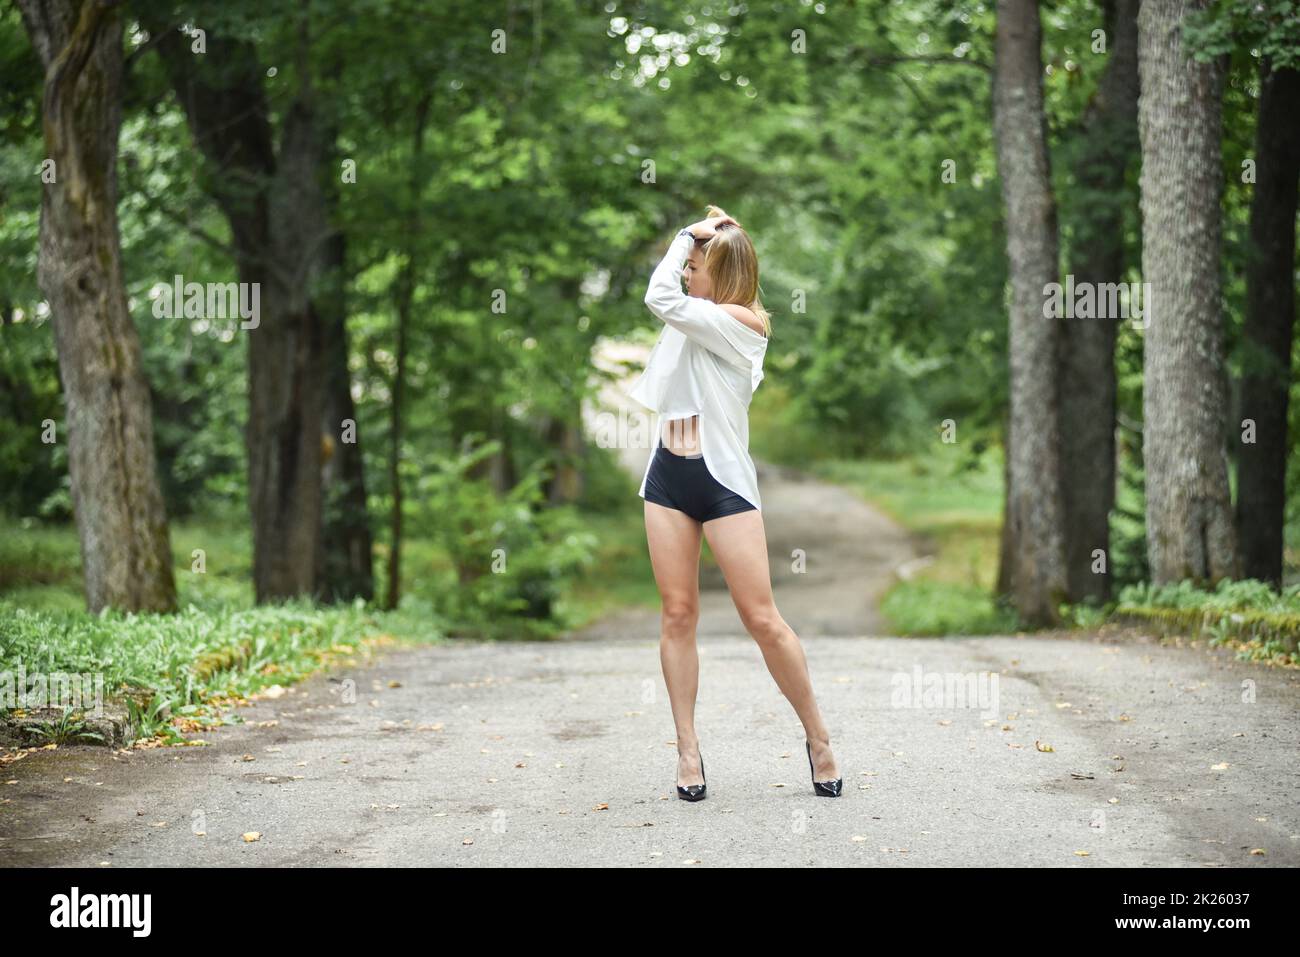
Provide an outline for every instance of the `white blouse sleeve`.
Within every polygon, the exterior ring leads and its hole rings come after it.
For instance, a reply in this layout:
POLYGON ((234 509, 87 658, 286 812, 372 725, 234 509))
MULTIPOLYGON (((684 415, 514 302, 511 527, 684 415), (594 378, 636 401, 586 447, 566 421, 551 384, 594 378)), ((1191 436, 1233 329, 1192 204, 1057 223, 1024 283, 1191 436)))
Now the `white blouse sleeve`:
POLYGON ((751 372, 756 384, 762 377, 761 365, 767 342, 766 337, 734 317, 710 300, 685 295, 681 288, 681 272, 695 241, 687 234, 679 233, 652 274, 644 301, 654 315, 724 360, 751 372))

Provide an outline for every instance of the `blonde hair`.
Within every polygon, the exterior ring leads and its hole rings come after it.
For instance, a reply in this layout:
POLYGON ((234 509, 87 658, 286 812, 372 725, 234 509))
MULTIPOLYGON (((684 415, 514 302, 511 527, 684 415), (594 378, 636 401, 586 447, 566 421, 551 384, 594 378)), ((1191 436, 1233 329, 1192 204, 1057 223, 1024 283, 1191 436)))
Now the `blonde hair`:
MULTIPOLYGON (((765 336, 771 338, 771 317, 760 301, 759 270, 756 252, 748 234, 738 225, 725 224, 715 231, 714 237, 701 245, 704 264, 710 278, 714 302, 731 303, 749 307, 762 322, 765 336)), ((706 217, 729 216, 719 207, 709 204, 706 217)))

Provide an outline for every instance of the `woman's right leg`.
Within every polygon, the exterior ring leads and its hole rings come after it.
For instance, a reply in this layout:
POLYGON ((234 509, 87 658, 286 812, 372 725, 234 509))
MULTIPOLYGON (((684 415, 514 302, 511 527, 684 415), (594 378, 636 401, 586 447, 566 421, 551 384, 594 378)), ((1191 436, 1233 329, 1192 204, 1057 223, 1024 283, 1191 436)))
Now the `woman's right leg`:
POLYGON ((646 501, 644 505, 648 547, 662 605, 660 656, 674 721, 678 754, 678 785, 683 787, 705 783, 701 770, 698 738, 694 725, 694 711, 698 688, 698 657, 695 635, 699 614, 698 568, 703 526, 681 510, 646 501))

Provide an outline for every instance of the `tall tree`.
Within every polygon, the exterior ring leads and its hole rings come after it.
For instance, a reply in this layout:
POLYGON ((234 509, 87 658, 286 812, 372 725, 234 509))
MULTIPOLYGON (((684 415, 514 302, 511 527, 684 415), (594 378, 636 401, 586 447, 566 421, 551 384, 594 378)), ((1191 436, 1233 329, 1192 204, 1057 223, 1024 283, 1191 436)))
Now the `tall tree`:
POLYGON ((192 137, 213 171, 205 180, 229 223, 241 282, 260 286, 261 313, 258 326, 248 329, 249 403, 246 439, 253 532, 255 593, 259 602, 316 593, 322 518, 322 424, 325 414, 325 337, 319 304, 312 297, 330 289, 332 225, 324 179, 332 146, 312 76, 309 10, 303 8, 294 20, 296 85, 281 121, 277 154, 262 77, 266 74, 251 41, 216 30, 205 33, 206 53, 199 57, 173 21, 153 10, 145 19, 187 118, 192 137))
POLYGON ((1225 66, 1223 57, 1204 64, 1191 60, 1182 41, 1183 16, 1205 6, 1205 0, 1145 0, 1139 13, 1140 127, 1142 154, 1143 278, 1151 290, 1145 339, 1143 454, 1146 472, 1146 536, 1153 582, 1164 583, 1190 578, 1206 584, 1237 575, 1238 567, 1226 448, 1227 385, 1224 358, 1221 283, 1221 113, 1225 66))
POLYGON ((352 389, 347 328, 347 302, 346 237, 340 229, 332 234, 326 245, 326 280, 322 294, 315 298, 321 322, 324 345, 324 396, 322 496, 322 526, 317 573, 317 593, 325 600, 371 599, 374 595, 372 533, 369 519, 361 441, 352 389))
MULTIPOLYGON (((1117 393, 1115 351, 1118 316, 1107 313, 1099 295, 1096 316, 1064 321, 1061 378, 1061 456, 1069 593, 1071 601, 1109 597, 1111 565, 1109 523, 1115 501, 1117 393), (1105 555, 1104 572, 1096 573, 1095 549, 1105 555)), ((1125 210, 1135 199, 1125 187, 1129 162, 1138 151, 1137 120, 1138 79, 1137 58, 1137 0, 1105 0, 1101 5, 1109 55, 1096 93, 1086 108, 1074 138, 1075 197, 1071 207, 1075 239, 1070 258, 1076 285, 1100 289, 1122 281, 1126 263, 1124 238, 1125 210)))
POLYGON ((1249 243, 1247 253, 1247 296, 1243 338, 1244 357, 1241 385, 1241 419, 1252 422, 1253 441, 1238 441, 1238 489, 1236 517, 1244 576, 1282 585, 1283 530, 1285 522, 1288 415, 1296 288, 1295 274, 1297 190, 1300 172, 1300 69, 1275 68, 1269 57, 1260 58, 1260 90, 1255 148, 1256 176, 1251 202, 1249 243))
POLYGON ((1061 498, 1059 434, 1058 357, 1061 321, 1044 318, 1044 295, 1058 276, 1058 240, 1056 206, 1052 190, 1043 99, 1040 21, 1035 0, 998 0, 995 44, 994 125, 1005 215, 1011 296, 1009 331, 1010 413, 1007 442, 1008 468, 1006 520, 1010 528, 1004 539, 1013 603, 1027 625, 1053 624, 1059 621, 1059 604, 1066 596, 1064 509, 1061 498))
POLYGON ((406 257, 395 282, 396 318, 396 337, 395 366, 391 388, 389 470, 392 505, 390 527, 390 556, 385 604, 388 609, 396 608, 400 600, 403 521, 403 491, 400 468, 407 362, 411 312, 419 269, 418 242, 420 198, 425 178, 423 163, 425 137, 432 97, 426 93, 416 104, 413 121, 411 168, 406 257))
POLYGON ((166 515, 156 469, 150 394, 142 371, 140 339, 130 317, 124 283, 117 212, 117 161, 123 67, 121 20, 117 4, 87 0, 22 0, 23 20, 45 70, 43 122, 49 177, 42 194, 38 280, 50 307, 66 404, 69 474, 82 555, 85 597, 92 612, 111 606, 132 610, 173 611, 176 597, 166 515))

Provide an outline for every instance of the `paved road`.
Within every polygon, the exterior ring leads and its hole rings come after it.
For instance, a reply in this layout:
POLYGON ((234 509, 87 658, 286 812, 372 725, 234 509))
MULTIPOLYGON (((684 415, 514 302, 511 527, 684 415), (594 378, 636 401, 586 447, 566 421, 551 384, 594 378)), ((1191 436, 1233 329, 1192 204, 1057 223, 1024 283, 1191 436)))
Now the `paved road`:
POLYGON ((33 754, 0 772, 0 835, 0 863, 22 865, 464 865, 604 864, 649 866, 812 865, 1296 866, 1300 861, 1297 675, 1236 662, 1227 653, 1164 646, 1134 633, 912 640, 882 636, 866 599, 899 556, 881 536, 907 537, 844 493, 762 467, 779 606, 802 637, 846 783, 839 800, 813 795, 799 725, 717 581, 705 581, 698 721, 711 794, 701 803, 676 800, 671 716, 658 664, 656 615, 630 612, 563 640, 541 644, 467 643, 394 651, 364 671, 316 676, 283 695, 239 710, 249 723, 208 733, 209 747, 112 753, 89 747, 33 754), (918 679, 968 682, 992 697, 899 697, 918 679), (811 550, 805 576, 782 571, 789 546, 806 542, 811 550))

